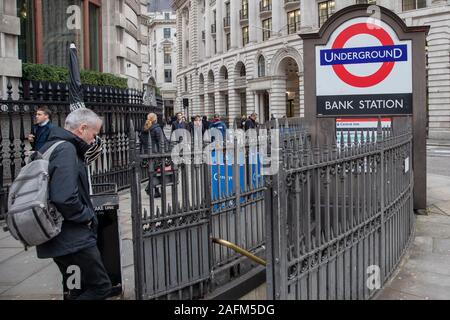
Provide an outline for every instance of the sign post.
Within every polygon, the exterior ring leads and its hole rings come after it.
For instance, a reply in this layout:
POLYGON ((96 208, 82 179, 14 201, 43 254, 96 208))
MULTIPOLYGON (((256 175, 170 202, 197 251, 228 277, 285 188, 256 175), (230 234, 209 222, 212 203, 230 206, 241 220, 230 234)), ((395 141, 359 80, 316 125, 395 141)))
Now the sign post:
POLYGON ((305 91, 305 116, 313 129, 312 136, 313 142, 321 144, 328 143, 336 138, 336 127, 345 123, 344 117, 358 117, 362 123, 367 122, 364 118, 383 117, 392 117, 392 129, 396 131, 410 125, 413 133, 414 205, 414 210, 426 209, 426 74, 425 41, 429 26, 408 27, 395 13, 381 6, 376 18, 372 16, 373 6, 365 5, 353 5, 345 8, 332 15, 316 34, 299 34, 303 40, 305 91))

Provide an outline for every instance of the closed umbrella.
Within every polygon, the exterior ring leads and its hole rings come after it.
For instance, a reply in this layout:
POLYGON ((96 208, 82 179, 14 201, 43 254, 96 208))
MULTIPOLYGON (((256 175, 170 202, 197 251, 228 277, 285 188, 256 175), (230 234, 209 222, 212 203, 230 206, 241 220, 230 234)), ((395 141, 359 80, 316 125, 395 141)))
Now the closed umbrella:
MULTIPOLYGON (((80 108, 85 108, 85 105, 83 101, 83 93, 81 85, 80 73, 78 60, 77 51, 75 44, 71 42, 69 50, 69 95, 70 111, 72 112, 80 108)), ((86 163, 89 165, 94 161, 101 155, 102 151, 102 139, 97 135, 95 141, 92 145, 90 149, 86 152, 85 157, 86 163)), ((91 179, 90 170, 88 170, 89 176, 89 182, 91 189, 92 194, 91 179)))
POLYGON ((80 73, 78 60, 77 51, 75 44, 71 42, 69 50, 69 95, 70 111, 73 111, 79 108, 85 107, 83 100, 83 93, 81 85, 80 73))

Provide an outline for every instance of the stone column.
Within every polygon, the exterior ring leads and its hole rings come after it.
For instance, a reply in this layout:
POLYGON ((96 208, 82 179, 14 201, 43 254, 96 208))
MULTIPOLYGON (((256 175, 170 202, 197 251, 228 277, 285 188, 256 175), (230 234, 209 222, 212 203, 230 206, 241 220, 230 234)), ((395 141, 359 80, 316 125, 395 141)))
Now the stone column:
POLYGON ((200 101, 199 92, 199 78, 198 73, 196 70, 191 73, 192 75, 192 91, 190 95, 193 104, 192 108, 190 108, 192 111, 191 116, 193 116, 197 115, 201 113, 200 101))
POLYGON ((190 34, 189 47, 190 45, 191 63, 195 65, 198 61, 199 49, 199 36, 201 37, 201 34, 199 35, 199 16, 198 12, 199 10, 198 5, 198 1, 194 0, 196 1, 191 1, 191 4, 189 12, 190 34))
MULTIPOLYGON (((182 69, 183 65, 183 48, 182 44, 183 32, 183 26, 182 9, 178 9, 176 17, 177 23, 177 54, 178 52, 177 62, 178 70, 182 69)), ((153 66, 154 69, 157 66, 153 66)))
POLYGON ((223 14, 224 9, 223 11, 224 2, 222 1, 216 1, 216 29, 217 49, 217 54, 220 54, 224 52, 224 38, 223 19, 224 15, 223 14))
POLYGON ((299 102, 300 108, 299 110, 295 110, 295 116, 298 117, 296 116, 304 117, 304 76, 302 72, 299 76, 299 102))
POLYGON ((314 28, 318 27, 318 22, 317 18, 318 16, 317 9, 318 11, 317 3, 309 1, 301 1, 300 4, 300 20, 301 28, 314 28))
POLYGON ((211 35, 211 15, 212 13, 208 4, 206 4, 205 11, 205 58, 207 59, 211 57, 212 47, 213 47, 211 35))
POLYGON ((274 76, 272 79, 272 84, 270 92, 270 104, 269 113, 274 115, 276 118, 280 118, 286 114, 286 100, 285 96, 286 92, 286 81, 285 77, 281 76, 274 76))
POLYGON ((17 94, 18 92, 18 83, 19 79, 22 75, 22 71, 21 60, 18 59, 18 38, 20 34, 20 19, 16 16, 17 8, 16 0, 1 0, 0 3, 0 78, 0 99, 7 99, 7 90, 8 78, 13 86, 14 98, 18 98, 17 94))
POLYGON ((284 1, 272 1, 272 26, 271 37, 277 37, 281 35, 287 33, 284 28, 287 23, 287 18, 286 13, 284 9, 284 1))
POLYGON ((257 42, 259 37, 258 38, 259 31, 261 31, 259 28, 261 23, 259 17, 259 0, 249 0, 248 2, 249 30, 249 43, 255 43, 257 42))
POLYGON ((239 4, 240 6, 239 1, 230 1, 230 27, 231 45, 231 49, 233 49, 237 48, 239 44, 240 27, 239 8, 240 10, 239 4))
POLYGON ((223 93, 218 90, 219 87, 217 86, 214 94, 215 98, 215 109, 214 113, 216 113, 220 115, 222 118, 225 114, 225 105, 223 93))
POLYGON ((229 113, 230 123, 232 123, 236 117, 241 116, 240 111, 240 98, 239 91, 235 90, 234 87, 234 79, 230 79, 229 84, 228 96, 229 98, 229 113))

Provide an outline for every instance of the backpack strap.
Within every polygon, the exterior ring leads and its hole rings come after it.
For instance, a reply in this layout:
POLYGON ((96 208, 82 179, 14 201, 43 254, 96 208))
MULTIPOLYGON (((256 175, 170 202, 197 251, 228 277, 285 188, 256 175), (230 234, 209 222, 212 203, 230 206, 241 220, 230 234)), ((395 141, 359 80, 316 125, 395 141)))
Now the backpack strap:
POLYGON ((50 157, 55 148, 66 141, 65 140, 61 140, 59 141, 58 141, 52 145, 51 145, 49 149, 45 151, 45 152, 42 156, 43 159, 48 160, 49 160, 50 157))

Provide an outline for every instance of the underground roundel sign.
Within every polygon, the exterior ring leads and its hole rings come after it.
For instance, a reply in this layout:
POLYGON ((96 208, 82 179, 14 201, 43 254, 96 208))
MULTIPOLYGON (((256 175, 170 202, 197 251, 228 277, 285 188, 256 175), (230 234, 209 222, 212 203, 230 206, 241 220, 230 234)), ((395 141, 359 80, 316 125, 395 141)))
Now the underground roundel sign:
POLYGON ((382 21, 362 17, 349 20, 337 28, 331 35, 326 45, 322 46, 316 46, 316 80, 317 112, 319 116, 364 115, 397 115, 412 114, 412 60, 411 41, 400 41, 395 32, 390 26, 382 21))

